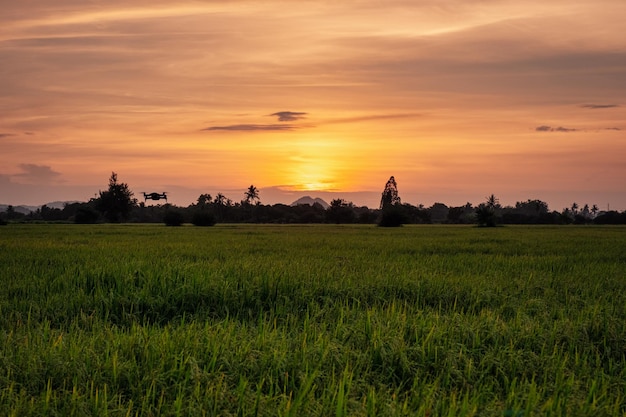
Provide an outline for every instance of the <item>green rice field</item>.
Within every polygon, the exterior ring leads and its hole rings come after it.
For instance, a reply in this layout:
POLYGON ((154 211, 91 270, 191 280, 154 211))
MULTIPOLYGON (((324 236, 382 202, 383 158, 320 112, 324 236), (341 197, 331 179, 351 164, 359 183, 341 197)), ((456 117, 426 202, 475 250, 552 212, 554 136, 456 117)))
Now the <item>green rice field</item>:
POLYGON ((626 416, 626 227, 571 226, 478 228, 471 226, 408 226, 392 229, 363 226, 220 225, 213 227, 142 225, 11 224, 0 228, 0 416, 573 416, 626 416))

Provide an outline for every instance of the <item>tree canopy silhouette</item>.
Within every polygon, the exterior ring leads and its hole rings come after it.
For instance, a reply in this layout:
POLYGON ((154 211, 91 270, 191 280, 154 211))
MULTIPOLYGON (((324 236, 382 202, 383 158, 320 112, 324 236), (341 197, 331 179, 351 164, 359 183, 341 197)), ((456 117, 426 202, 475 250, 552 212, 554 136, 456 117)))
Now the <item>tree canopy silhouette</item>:
POLYGON ((326 211, 326 218, 329 222, 338 224, 343 223, 353 223, 356 217, 353 203, 346 201, 342 199, 335 199, 331 201, 330 206, 326 211))
POLYGON ((126 183, 118 183, 117 174, 113 171, 109 180, 108 191, 99 191, 99 198, 96 207, 109 222, 119 222, 127 219, 131 211, 136 204, 137 200, 133 198, 133 192, 131 191, 126 183))

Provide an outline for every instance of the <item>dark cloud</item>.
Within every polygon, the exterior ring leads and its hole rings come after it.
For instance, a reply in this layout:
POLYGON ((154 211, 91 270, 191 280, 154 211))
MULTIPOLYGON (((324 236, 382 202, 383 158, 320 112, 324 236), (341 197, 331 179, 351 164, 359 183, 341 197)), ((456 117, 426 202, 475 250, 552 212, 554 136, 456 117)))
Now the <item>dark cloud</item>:
POLYGON ((554 127, 543 125, 538 127, 537 128, 536 126, 535 131, 540 132, 572 132, 579 131, 579 129, 560 127, 554 127))
POLYGON ((22 171, 21 173, 15 174, 12 176, 29 183, 49 183, 53 182, 55 178, 60 176, 60 173, 55 171, 49 166, 44 165, 28 164, 20 164, 19 167, 22 171))
POLYGON ((605 130, 620 131, 623 129, 616 127, 608 127, 610 128, 605 128, 605 130))
MULTIPOLYGON (((202 131, 290 131, 298 128, 302 126, 296 126, 292 124, 252 124, 247 123, 241 124, 219 126, 212 126, 202 129, 202 131)), ((304 112, 280 111, 268 115, 266 116, 277 117, 279 122, 291 122, 305 119, 308 113, 304 112)), ((246 116, 244 113, 242 116, 246 116)))
POLYGON ((282 112, 278 112, 270 114, 269 116, 273 116, 278 117, 278 121, 281 122, 287 122, 300 120, 306 118, 305 116, 309 113, 303 112, 281 111, 282 112))
POLYGON ((15 136, 15 134, 7 133, 0 133, 0 139, 3 138, 8 137, 15 136))
POLYGON ((582 108, 595 109, 603 109, 619 107, 619 105, 615 104, 585 104, 581 106, 582 108))
POLYGON ((237 124, 239 125, 216 126, 212 126, 201 130, 204 131, 290 131, 296 129, 296 127, 290 124, 272 124, 268 125, 252 124, 237 124))
MULTIPOLYGON (((420 116, 420 114, 412 113, 406 113, 404 114, 382 114, 361 116, 345 118, 340 118, 327 120, 315 125, 301 125, 297 126, 292 124, 243 124, 220 126, 212 126, 201 130, 203 131, 289 131, 302 128, 312 128, 318 125, 325 125, 349 123, 355 123, 376 120, 411 118, 420 116)), ((298 112, 284 111, 271 114, 268 116, 278 117, 278 121, 295 121, 305 119, 306 112, 298 112)))

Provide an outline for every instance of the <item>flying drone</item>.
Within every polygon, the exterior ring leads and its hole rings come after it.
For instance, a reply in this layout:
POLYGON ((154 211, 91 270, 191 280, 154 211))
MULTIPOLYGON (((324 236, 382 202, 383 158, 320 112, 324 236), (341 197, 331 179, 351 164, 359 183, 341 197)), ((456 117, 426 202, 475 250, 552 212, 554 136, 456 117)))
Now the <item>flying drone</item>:
POLYGON ((166 192, 160 193, 155 192, 149 193, 143 192, 144 197, 144 201, 150 200, 154 200, 157 201, 163 199, 167 202, 167 197, 166 192))

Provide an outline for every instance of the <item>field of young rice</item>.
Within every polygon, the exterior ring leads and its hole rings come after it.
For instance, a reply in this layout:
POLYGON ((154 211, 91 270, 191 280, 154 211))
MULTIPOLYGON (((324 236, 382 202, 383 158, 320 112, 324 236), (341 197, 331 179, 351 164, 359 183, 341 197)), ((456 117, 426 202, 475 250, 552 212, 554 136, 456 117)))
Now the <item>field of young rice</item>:
POLYGON ((175 415, 300 416, 626 416, 626 228, 572 226, 479 228, 468 226, 407 226, 393 230, 368 226, 285 226, 251 225, 170 228, 160 225, 11 225, 0 227, 0 416, 166 416, 175 415))

